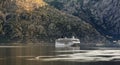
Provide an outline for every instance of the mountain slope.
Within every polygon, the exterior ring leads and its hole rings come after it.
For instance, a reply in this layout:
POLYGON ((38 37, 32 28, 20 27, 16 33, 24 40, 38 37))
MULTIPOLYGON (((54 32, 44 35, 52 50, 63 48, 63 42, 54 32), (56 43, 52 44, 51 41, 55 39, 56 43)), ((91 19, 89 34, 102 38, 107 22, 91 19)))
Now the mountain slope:
POLYGON ((92 26, 96 28, 97 30, 98 31, 103 35, 110 40, 116 40, 120 39, 120 15, 119 16, 120 11, 119 11, 120 9, 119 4, 120 6, 120 1, 118 0, 48 0, 50 1, 46 0, 49 4, 55 7, 60 10, 65 12, 79 17, 89 23, 93 25, 92 26), (61 5, 56 5, 57 3, 61 5))
POLYGON ((0 14, 1 12, 0 19, 0 41, 1 43, 10 42, 18 42, 23 43, 36 42, 40 42, 44 41, 49 42, 54 42, 55 39, 61 37, 72 37, 70 36, 74 35, 82 40, 80 41, 82 42, 104 42, 105 40, 105 38, 98 33, 92 26, 86 23, 80 19, 76 17, 63 13, 46 4, 43 6, 34 5, 34 8, 30 7, 30 9, 22 8, 21 6, 17 5, 17 1, 15 0, 3 0, 1 1, 0 2, 0 14))

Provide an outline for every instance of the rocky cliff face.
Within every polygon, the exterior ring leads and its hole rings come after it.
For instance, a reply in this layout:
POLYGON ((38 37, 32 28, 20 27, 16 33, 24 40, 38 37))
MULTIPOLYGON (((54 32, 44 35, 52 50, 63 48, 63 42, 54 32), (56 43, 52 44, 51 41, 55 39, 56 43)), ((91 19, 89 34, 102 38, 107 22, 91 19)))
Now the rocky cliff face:
POLYGON ((64 0, 52 0, 50 1, 46 1, 51 5, 52 5, 57 8, 67 13, 72 14, 79 17, 89 23, 93 25, 92 26, 96 28, 99 32, 107 38, 111 40, 115 40, 120 39, 120 1, 118 0, 68 0, 70 1, 66 0, 62 1, 64 0), (55 3, 59 3, 60 4, 62 8, 61 8, 57 5, 53 4, 55 3))
MULTIPOLYGON (((16 3, 18 7, 28 11, 31 11, 35 9, 36 8, 42 7, 46 5, 48 5, 42 0, 15 0, 16 3)), ((14 0, 12 0, 12 1, 13 1, 14 0)))
POLYGON ((32 11, 35 9, 39 8, 39 7, 43 7, 47 5, 43 0, 4 0, 3 2, 2 0, 0 1, 0 8, 3 8, 1 10, 9 10, 9 11, 14 11, 14 10, 21 11, 21 10, 32 11), (4 8, 4 9, 3 9, 4 8))

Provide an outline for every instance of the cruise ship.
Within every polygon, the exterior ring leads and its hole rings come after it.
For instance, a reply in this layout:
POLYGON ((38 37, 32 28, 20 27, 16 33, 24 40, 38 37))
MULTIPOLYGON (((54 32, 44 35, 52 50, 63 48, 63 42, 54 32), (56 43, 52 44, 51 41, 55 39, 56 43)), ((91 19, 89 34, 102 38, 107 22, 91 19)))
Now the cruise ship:
POLYGON ((71 38, 66 38, 68 37, 62 38, 60 38, 56 39, 55 43, 55 47, 58 47, 56 48, 61 47, 80 47, 80 41, 77 37, 76 39, 74 36, 71 38))

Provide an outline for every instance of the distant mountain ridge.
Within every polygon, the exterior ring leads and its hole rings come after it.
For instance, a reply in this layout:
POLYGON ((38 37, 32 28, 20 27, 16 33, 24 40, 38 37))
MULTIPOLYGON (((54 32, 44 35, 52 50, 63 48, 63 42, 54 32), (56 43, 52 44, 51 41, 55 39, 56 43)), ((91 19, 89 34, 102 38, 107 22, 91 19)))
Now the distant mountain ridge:
POLYGON ((113 40, 119 40, 120 38, 120 14, 119 16, 120 12, 120 1, 118 0, 48 0, 50 1, 46 0, 49 4, 55 7, 60 10, 65 12, 79 17, 89 23, 93 25, 92 26, 96 28, 97 30, 98 31, 107 38, 112 41, 113 40), (57 5, 58 4, 60 5, 57 5))

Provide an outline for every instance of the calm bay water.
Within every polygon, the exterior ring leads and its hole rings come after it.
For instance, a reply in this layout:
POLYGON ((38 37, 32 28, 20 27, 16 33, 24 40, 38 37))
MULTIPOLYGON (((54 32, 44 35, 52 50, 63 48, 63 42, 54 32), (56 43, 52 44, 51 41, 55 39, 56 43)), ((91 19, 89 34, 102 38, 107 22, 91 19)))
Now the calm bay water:
POLYGON ((32 46, 0 46, 0 65, 107 65, 105 64, 114 65, 119 65, 120 63, 120 50, 75 50, 74 48, 70 49, 55 49, 54 46, 46 46, 34 45, 32 46))

